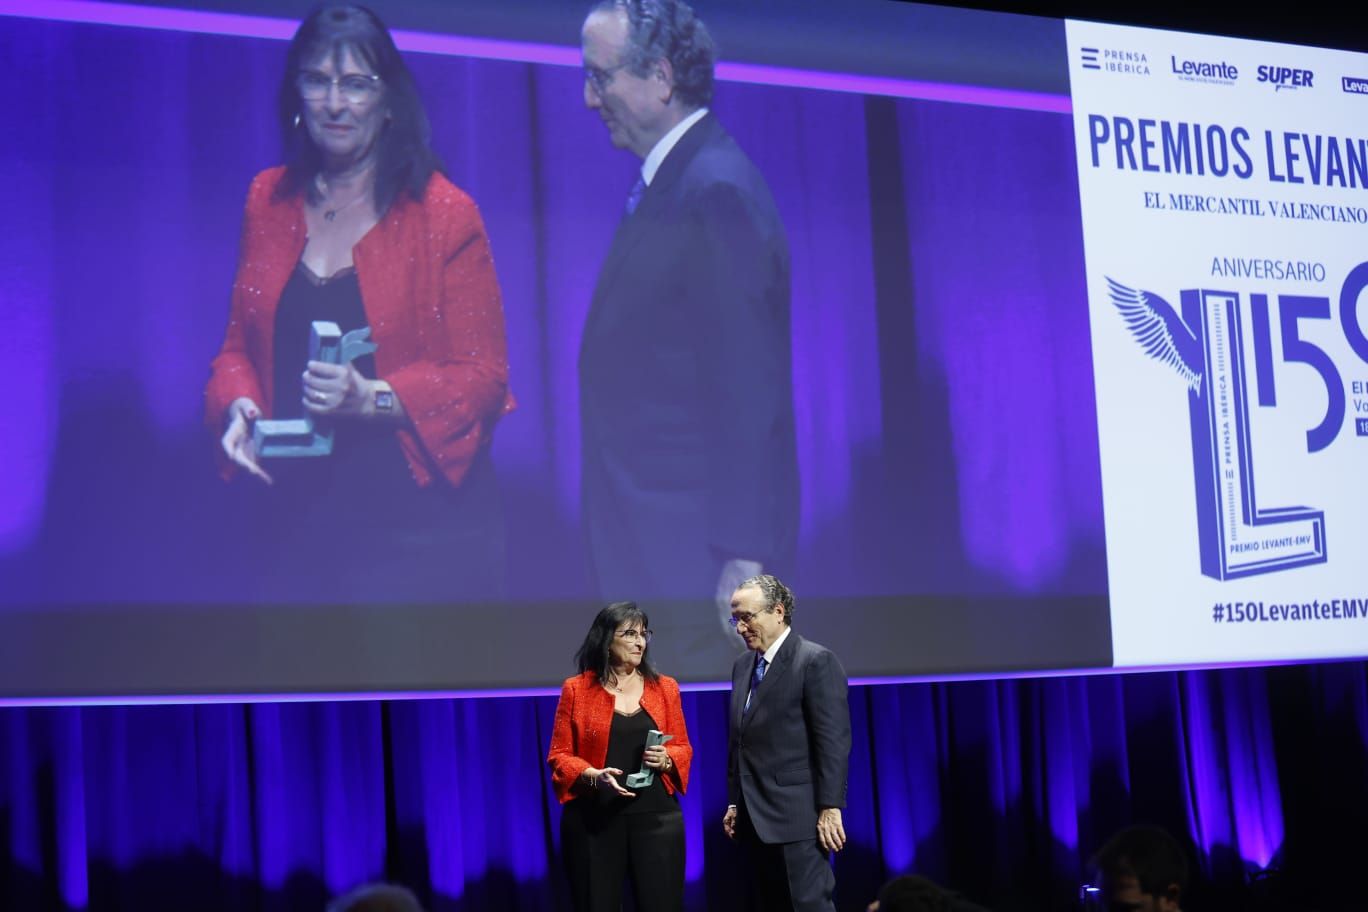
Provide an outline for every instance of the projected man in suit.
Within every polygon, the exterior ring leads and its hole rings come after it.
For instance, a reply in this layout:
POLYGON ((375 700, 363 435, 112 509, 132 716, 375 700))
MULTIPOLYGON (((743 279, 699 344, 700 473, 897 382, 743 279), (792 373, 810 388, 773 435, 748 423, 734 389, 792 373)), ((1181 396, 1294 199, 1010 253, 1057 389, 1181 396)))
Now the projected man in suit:
POLYGON ((845 671, 833 653, 792 630, 794 607, 792 591, 770 574, 744 580, 731 598, 731 620, 750 652, 738 658, 733 665, 728 766, 729 803, 722 823, 727 835, 746 844, 761 909, 833 912, 834 877, 827 856, 846 844, 841 809, 845 806, 851 736, 845 671))
POLYGON ((651 602, 660 640, 679 652, 659 657, 665 667, 688 655, 694 668, 717 668, 737 647, 721 623, 736 584, 790 554, 796 537, 798 500, 789 342, 789 255, 784 230, 765 180, 707 107, 712 97, 714 52, 710 36, 687 4, 674 0, 608 0, 592 10, 582 29, 585 104, 602 118, 614 145, 642 158, 641 172, 601 270, 583 334, 579 361, 582 444, 582 508, 592 567, 603 597, 651 602), (715 599, 719 612, 697 611, 701 598, 715 599), (693 600, 693 606, 670 611, 670 600, 693 600))

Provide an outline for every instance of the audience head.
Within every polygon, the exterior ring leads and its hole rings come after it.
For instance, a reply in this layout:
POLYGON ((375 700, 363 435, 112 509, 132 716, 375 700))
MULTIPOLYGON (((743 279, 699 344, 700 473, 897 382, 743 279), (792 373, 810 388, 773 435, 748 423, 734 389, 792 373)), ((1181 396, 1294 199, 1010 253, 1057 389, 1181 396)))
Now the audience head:
POLYGON ((918 875, 904 875, 888 881, 879 892, 877 900, 869 905, 868 912, 988 912, 981 907, 969 902, 954 892, 940 886, 928 878, 918 875))
POLYGON ((327 912, 423 912, 423 908, 413 893, 405 887, 393 884, 373 883, 358 887, 338 898, 328 905, 327 912))
POLYGON ((1182 896, 1187 888, 1188 866, 1184 850, 1170 834, 1158 826, 1138 825, 1124 829, 1113 836, 1091 859, 1090 867, 1096 870, 1104 909, 1128 912, 1178 912, 1182 896))
POLYGON ((889 880, 879 891, 877 900, 868 908, 873 912, 950 912, 951 894, 929 879, 918 875, 906 875, 889 880))

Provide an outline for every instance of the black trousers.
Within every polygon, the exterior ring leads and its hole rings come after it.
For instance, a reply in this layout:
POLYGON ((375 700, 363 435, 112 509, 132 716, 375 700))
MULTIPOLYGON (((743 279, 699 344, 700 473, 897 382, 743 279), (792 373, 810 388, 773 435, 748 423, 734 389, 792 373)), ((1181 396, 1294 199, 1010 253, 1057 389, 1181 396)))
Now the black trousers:
POLYGON ((571 889, 572 905, 576 912, 621 912, 624 884, 630 875, 638 912, 683 912, 685 849, 682 813, 677 806, 661 813, 606 813, 588 796, 568 802, 563 811, 561 822, 562 855, 571 889))
POLYGON ((392 446, 354 452, 341 449, 322 459, 280 459, 267 467, 277 481, 270 489, 246 477, 238 485, 252 501, 258 564, 256 601, 284 604, 444 604, 497 599, 503 595, 505 562, 504 518, 494 466, 487 453, 478 456, 460 486, 453 488, 440 476, 424 489, 415 484, 397 441, 392 446))
POLYGON ((740 840, 746 847, 753 879, 756 907, 762 912, 836 912, 832 897, 835 881, 828 854, 818 846, 815 831, 813 838, 790 843, 765 843, 760 840, 743 805, 738 810, 737 828, 740 840))

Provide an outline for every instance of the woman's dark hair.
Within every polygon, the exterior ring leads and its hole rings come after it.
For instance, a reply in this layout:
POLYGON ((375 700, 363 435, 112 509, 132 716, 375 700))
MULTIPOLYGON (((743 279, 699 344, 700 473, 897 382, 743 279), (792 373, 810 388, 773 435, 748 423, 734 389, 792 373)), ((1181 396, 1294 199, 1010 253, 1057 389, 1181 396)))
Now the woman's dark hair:
MULTIPOLYGON (((579 672, 595 671, 601 681, 609 682, 612 674, 610 664, 610 646, 618 628, 624 621, 639 621, 643 629, 647 629, 650 620, 635 602, 615 602, 602 609, 595 618, 584 640, 575 655, 575 662, 579 672)), ((660 676, 651 663, 648 643, 644 649, 638 670, 646 679, 655 680, 660 676)))
POLYGON ((300 69, 312 60, 331 55, 337 64, 348 49, 380 77, 384 88, 383 102, 389 115, 377 141, 374 200, 377 213, 383 215, 402 191, 420 201, 433 171, 443 171, 442 163, 430 146, 430 126, 412 77, 384 24, 371 10, 355 5, 324 5, 313 10, 302 22, 290 43, 278 96, 278 112, 286 156, 286 170, 276 194, 284 198, 303 191, 315 202, 319 195, 313 179, 322 166, 321 153, 299 121, 303 107, 296 83, 300 69))

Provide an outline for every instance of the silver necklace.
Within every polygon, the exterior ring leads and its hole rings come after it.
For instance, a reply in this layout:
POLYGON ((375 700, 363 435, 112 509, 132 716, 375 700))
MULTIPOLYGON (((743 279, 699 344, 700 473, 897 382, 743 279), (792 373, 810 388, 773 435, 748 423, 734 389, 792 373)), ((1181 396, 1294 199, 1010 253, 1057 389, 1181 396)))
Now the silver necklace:
POLYGON ((330 194, 326 182, 321 173, 316 176, 316 185, 320 193, 324 198, 324 209, 323 216, 326 222, 333 222, 338 214, 354 205, 368 194, 364 191, 360 193, 352 199, 342 205, 328 208, 330 194))

